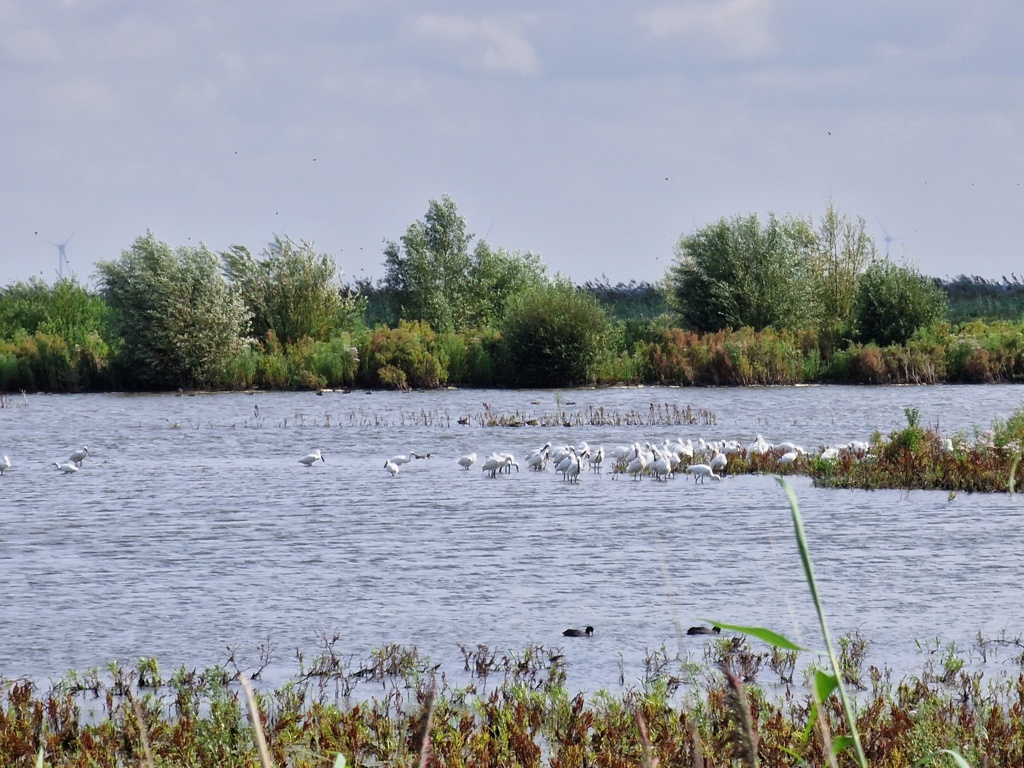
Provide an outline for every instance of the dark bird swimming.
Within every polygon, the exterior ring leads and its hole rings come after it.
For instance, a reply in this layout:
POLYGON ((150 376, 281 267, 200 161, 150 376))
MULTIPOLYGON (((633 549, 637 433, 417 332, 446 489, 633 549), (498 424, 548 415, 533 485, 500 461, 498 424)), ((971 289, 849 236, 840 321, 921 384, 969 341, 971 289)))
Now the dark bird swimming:
POLYGON ((564 630, 562 634, 567 637, 591 637, 594 632, 594 627, 588 625, 585 630, 583 630, 572 628, 564 630))
POLYGON ((692 626, 687 631, 687 635, 700 635, 719 634, 721 631, 721 627, 717 626, 710 627, 704 626, 692 626))

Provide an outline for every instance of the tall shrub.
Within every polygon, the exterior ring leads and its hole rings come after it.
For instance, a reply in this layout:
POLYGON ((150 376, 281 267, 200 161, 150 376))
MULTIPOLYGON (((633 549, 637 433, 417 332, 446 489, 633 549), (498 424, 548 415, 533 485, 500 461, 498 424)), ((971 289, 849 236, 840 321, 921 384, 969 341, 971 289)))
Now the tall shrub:
POLYGON ((947 310, 947 298, 943 292, 911 266, 899 266, 886 259, 878 259, 870 264, 859 280, 854 310, 854 318, 859 339, 864 343, 873 342, 883 347, 895 344, 905 344, 919 328, 944 320, 947 310))
POLYGON ((582 385, 594 382, 599 361, 605 349, 610 326, 608 317, 596 299, 588 293, 576 289, 568 282, 560 280, 551 285, 525 293, 511 303, 501 325, 502 343, 510 384, 521 387, 556 387, 582 385))
POLYGON ((248 329, 249 315, 238 293, 228 285, 220 271, 218 258, 204 246, 172 248, 148 233, 135 241, 118 260, 99 262, 97 269, 102 293, 111 307, 113 327, 122 340, 121 359, 129 385, 146 388, 211 387, 223 385, 233 358, 246 346, 243 336, 248 329))
POLYGON ((342 294, 339 282, 339 270, 333 257, 316 251, 312 243, 305 241, 297 243, 288 238, 275 237, 256 260, 243 246, 235 246, 221 254, 224 271, 243 298, 252 316, 252 332, 263 341, 271 330, 281 344, 287 346, 305 337, 321 342, 339 331, 347 328, 360 313, 364 302, 342 294))
POLYGON ((798 328, 806 326, 816 315, 812 281, 814 234, 806 222, 799 219, 779 219, 772 215, 763 227, 755 214, 720 220, 678 240, 674 262, 666 272, 667 293, 685 328, 707 333, 727 328, 751 327, 758 331, 769 326, 779 328, 798 328))

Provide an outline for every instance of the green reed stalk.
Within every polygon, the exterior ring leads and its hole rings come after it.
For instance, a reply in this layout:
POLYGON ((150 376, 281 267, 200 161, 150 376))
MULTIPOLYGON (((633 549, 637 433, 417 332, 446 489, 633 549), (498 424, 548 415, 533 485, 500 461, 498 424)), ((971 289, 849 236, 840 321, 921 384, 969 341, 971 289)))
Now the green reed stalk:
POLYGON ((862 768, 868 768, 867 759, 861 744, 852 703, 846 692, 843 682, 843 676, 827 624, 825 613, 819 596, 808 545, 796 496, 788 482, 780 476, 776 476, 776 480, 786 493, 789 501, 799 551, 805 575, 818 616, 828 655, 831 664, 836 686, 843 708, 858 765, 862 768))

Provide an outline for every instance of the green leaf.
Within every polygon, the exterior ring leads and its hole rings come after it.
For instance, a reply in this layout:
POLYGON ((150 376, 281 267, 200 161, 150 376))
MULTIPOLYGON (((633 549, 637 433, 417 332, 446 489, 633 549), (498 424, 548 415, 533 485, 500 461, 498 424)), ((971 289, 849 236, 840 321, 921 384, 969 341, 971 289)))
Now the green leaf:
POLYGON ((710 623, 723 629, 753 636, 775 647, 786 650, 797 651, 804 651, 809 649, 807 649, 796 644, 785 637, 769 629, 761 627, 753 627, 727 624, 709 619, 703 618, 700 620, 710 623))
POLYGON ((854 744, 854 741, 852 737, 848 735, 841 735, 834 738, 831 750, 833 755, 837 755, 854 744))
POLYGON ((821 670, 815 670, 815 691, 819 702, 824 702, 838 687, 838 679, 833 675, 821 670))

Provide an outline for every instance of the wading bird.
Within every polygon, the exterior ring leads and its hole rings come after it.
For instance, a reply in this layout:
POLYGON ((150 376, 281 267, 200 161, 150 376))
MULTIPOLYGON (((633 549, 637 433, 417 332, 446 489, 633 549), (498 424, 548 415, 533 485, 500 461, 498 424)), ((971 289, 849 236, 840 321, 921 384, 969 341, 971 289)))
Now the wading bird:
POLYGON ((467 470, 477 461, 477 455, 475 452, 461 457, 456 461, 461 467, 467 470))
POLYGON ((11 468, 11 461, 7 455, 3 455, 2 460, 0 460, 0 476, 2 476, 5 470, 11 468))
POLYGON ((392 477, 396 476, 400 470, 399 466, 392 461, 387 461, 383 467, 390 473, 392 477))
POLYGON ((688 467, 686 471, 695 476, 695 483, 699 481, 702 484, 707 476, 717 481, 721 481, 721 477, 713 472, 712 468, 706 464, 695 464, 688 467))
POLYGON ((298 462, 308 467, 313 465, 318 460, 325 462, 325 459, 319 449, 299 459, 298 462))
POLYGON ((83 459, 89 456, 89 450, 87 446, 83 446, 82 449, 72 452, 72 453, 67 461, 72 462, 77 466, 82 466, 83 459))
POLYGON ((59 470, 66 474, 71 474, 77 472, 78 468, 75 464, 71 463, 66 463, 62 464, 58 462, 54 462, 55 467, 59 470))

